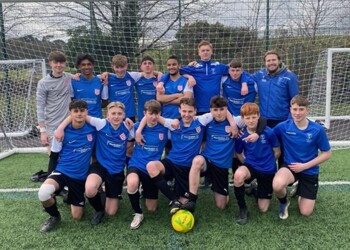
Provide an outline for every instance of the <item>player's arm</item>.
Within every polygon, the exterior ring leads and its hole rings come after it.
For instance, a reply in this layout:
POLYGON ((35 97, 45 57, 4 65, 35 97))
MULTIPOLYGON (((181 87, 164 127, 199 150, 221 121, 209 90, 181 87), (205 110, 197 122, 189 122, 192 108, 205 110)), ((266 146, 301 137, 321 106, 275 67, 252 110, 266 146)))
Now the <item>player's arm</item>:
POLYGON ((41 142, 44 146, 49 144, 48 135, 46 130, 45 119, 45 110, 47 94, 46 88, 44 83, 41 79, 38 84, 36 95, 36 106, 37 116, 41 138, 41 142))
POLYGON ((54 133, 54 138, 59 142, 63 141, 64 137, 64 130, 72 121, 72 119, 70 115, 64 119, 62 122, 57 128, 54 133))
POLYGON ((159 71, 153 71, 153 74, 156 78, 157 76, 157 78, 158 83, 161 79, 163 75, 163 73, 159 71))
POLYGON ((235 149, 236 155, 238 159, 241 163, 244 163, 245 159, 245 156, 243 150, 243 141, 241 139, 237 139, 235 145, 235 149))
POLYGON ((327 150, 329 151, 324 151, 322 152, 316 157, 312 160, 305 163, 291 163, 289 166, 292 171, 296 173, 298 173, 313 167, 322 163, 329 159, 331 156, 332 155, 331 150, 327 150))
POLYGON ((109 96, 108 93, 108 87, 107 85, 103 85, 102 91, 101 94, 101 98, 102 108, 108 107, 107 106, 109 102, 108 101, 109 96))
POLYGON ((267 121, 264 117, 260 116, 258 122, 256 132, 251 134, 245 138, 243 139, 246 141, 252 142, 256 142, 257 141, 267 125, 267 121))
POLYGON ((146 117, 143 117, 139 124, 139 125, 136 131, 135 132, 135 139, 136 143, 140 145, 144 145, 145 141, 146 142, 142 135, 142 131, 146 125, 147 124, 146 117))
POLYGON ((280 157, 281 153, 280 147, 273 147, 274 157, 276 161, 279 157, 280 157))
POLYGON ((248 92, 248 86, 247 82, 242 82, 241 85, 241 95, 243 95, 243 96, 248 94, 249 90, 248 92))
POLYGON ((188 79, 187 84, 188 86, 192 88, 196 85, 196 81, 194 77, 188 74, 183 74, 182 76, 188 79))
POLYGON ((175 102, 176 99, 184 97, 182 93, 170 94, 168 95, 163 92, 161 92, 157 90, 156 97, 157 101, 158 101, 163 104, 171 104, 169 103, 178 104, 179 102, 180 101, 175 102))
POLYGON ((231 133, 234 138, 239 136, 239 133, 237 125, 235 120, 231 113, 230 113, 228 109, 227 108, 227 113, 226 117, 230 125, 231 133))
POLYGON ((52 170, 56 169, 57 163, 58 163, 59 155, 60 150, 61 152, 62 146, 62 142, 58 142, 55 137, 54 137, 52 141, 52 145, 50 154, 49 159, 49 169, 52 170))

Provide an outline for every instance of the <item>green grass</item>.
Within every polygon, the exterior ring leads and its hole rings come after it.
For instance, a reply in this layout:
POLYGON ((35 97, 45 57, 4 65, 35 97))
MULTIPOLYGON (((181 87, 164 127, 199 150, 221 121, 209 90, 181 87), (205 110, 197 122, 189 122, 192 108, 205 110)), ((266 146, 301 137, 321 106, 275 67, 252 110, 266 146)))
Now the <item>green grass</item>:
MULTIPOLYGON (((250 212, 249 223, 244 226, 236 225, 235 218, 238 211, 232 188, 230 190, 230 203, 227 209, 220 211, 215 208, 211 191, 207 189, 201 189, 195 214, 196 221, 194 229, 186 234, 180 234, 173 231, 170 225, 167 201, 161 194, 157 213, 152 214, 145 212, 145 219, 141 227, 137 230, 130 230, 129 225, 132 218, 132 213, 126 193, 123 194, 124 199, 116 216, 104 219, 102 224, 96 227, 92 227, 89 222, 93 212, 90 206, 86 205, 86 212, 81 222, 71 220, 69 208, 58 198, 58 205, 62 215, 62 221, 56 230, 46 234, 41 234, 37 231, 48 216, 43 212, 35 192, 23 193, 0 193, 0 217, 1 225, 0 229, 1 249, 238 249, 348 249, 350 245, 348 239, 350 186, 321 186, 314 214, 308 218, 300 216, 297 209, 296 199, 292 199, 289 211, 290 216, 285 222, 277 219, 278 203, 274 198, 267 214, 262 214, 258 211, 255 201, 251 196, 246 198, 250 212)), ((39 187, 39 184, 28 181, 32 173, 42 169, 46 169, 47 155, 43 154, 13 155, 0 161, 0 188, 12 188, 39 187)), ((333 152, 333 157, 326 163, 321 166, 321 181, 350 180, 350 172, 347 160, 350 150, 339 150, 333 152)))

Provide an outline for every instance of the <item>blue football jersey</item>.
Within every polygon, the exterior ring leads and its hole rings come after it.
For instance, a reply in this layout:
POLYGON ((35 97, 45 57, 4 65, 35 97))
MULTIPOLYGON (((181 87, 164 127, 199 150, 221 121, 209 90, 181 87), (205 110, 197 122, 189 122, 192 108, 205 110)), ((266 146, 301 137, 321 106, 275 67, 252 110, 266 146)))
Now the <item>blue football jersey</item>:
POLYGON ((141 77, 135 84, 137 96, 138 106, 138 113, 137 111, 138 117, 139 122, 143 117, 144 106, 146 102, 153 99, 155 100, 156 98, 156 91, 157 79, 155 76, 150 78, 141 77))

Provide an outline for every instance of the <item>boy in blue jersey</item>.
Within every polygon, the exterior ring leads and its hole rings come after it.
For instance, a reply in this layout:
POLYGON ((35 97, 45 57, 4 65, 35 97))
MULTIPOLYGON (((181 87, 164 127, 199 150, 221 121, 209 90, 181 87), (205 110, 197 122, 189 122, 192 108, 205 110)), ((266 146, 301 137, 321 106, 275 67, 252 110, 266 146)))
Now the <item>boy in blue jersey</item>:
POLYGON ((284 164, 277 172, 273 181, 273 189, 280 202, 279 219, 288 219, 288 207, 290 202, 287 198, 287 186, 297 181, 299 182, 296 193, 299 197, 298 198, 299 211, 304 216, 309 216, 313 213, 318 190, 319 164, 327 160, 331 157, 331 148, 324 128, 320 125, 307 119, 309 111, 309 103, 307 99, 299 95, 292 98, 290 111, 293 119, 290 119, 277 125, 274 129, 275 134, 282 140, 284 147, 284 164), (319 149, 321 152, 319 155, 319 149))
MULTIPOLYGON (((161 107, 160 103, 154 100, 150 100, 145 103, 144 110, 144 115, 146 123, 142 131, 142 135, 144 139, 144 144, 142 145, 136 144, 133 151, 129 164, 127 172, 127 191, 131 205, 134 211, 134 217, 130 225, 130 229, 137 229, 140 225, 144 217, 142 209, 140 205, 140 196, 139 189, 140 181, 142 184, 143 192, 143 196, 145 199, 145 204, 148 211, 155 212, 158 204, 158 189, 152 181, 147 171, 146 166, 150 161, 160 160, 166 143, 168 139, 168 129, 157 122, 161 113, 161 107)), ((134 129, 138 128, 140 123, 136 123, 134 129)))
POLYGON ((72 92, 72 99, 80 99, 86 101, 88 105, 88 114, 91 116, 101 118, 103 117, 102 112, 102 106, 107 106, 108 92, 108 87, 102 84, 100 78, 94 75, 94 72, 93 72, 95 60, 91 55, 87 54, 81 54, 76 59, 76 65, 79 69, 81 74, 80 75, 79 80, 72 80, 71 84, 72 92))
POLYGON ((162 105, 162 116, 166 118, 174 118, 179 117, 179 105, 181 98, 185 97, 189 98, 193 96, 193 91, 192 87, 189 87, 187 83, 188 79, 180 75, 179 70, 181 66, 178 59, 174 54, 168 58, 167 63, 167 67, 169 74, 169 78, 163 82, 163 88, 161 91, 157 91, 157 99, 162 105))
MULTIPOLYGON (((182 208, 193 212, 195 208, 195 203, 197 199, 197 193, 200 182, 200 177, 210 175, 212 182, 211 188, 214 192, 215 203, 218 208, 223 209, 225 208, 229 200, 228 195, 228 170, 231 166, 235 143, 230 134, 230 124, 227 118, 227 102, 225 98, 218 96, 216 96, 211 99, 210 105, 211 113, 214 119, 207 124, 205 133, 206 141, 205 147, 201 154, 196 156, 193 160, 189 175, 189 192, 185 194, 189 201, 183 204, 182 208)), ((244 125, 242 120, 238 119, 235 121, 239 127, 243 127, 244 125)))
MULTIPOLYGON (((170 201, 170 213, 172 214, 181 208, 182 202, 187 201, 185 194, 189 188, 189 183, 188 178, 193 158, 199 153, 204 133, 205 126, 213 119, 210 113, 199 116, 196 120, 194 117, 196 113, 195 102, 194 98, 182 98, 180 101, 179 111, 181 116, 180 129, 174 130, 171 126, 172 119, 159 118, 159 122, 171 130, 172 148, 166 158, 159 161, 152 161, 147 164, 147 170, 154 183, 160 190, 170 201), (166 182, 175 177, 175 182, 174 191, 172 191, 166 182)), ((232 118, 231 127, 235 126, 237 128, 235 123, 232 118)), ((140 128, 139 128, 136 134, 140 133, 140 128)))
POLYGON ((156 99, 156 87, 158 83, 158 78, 162 75, 159 71, 156 77, 154 74, 155 66, 155 62, 153 58, 147 55, 142 58, 140 68, 142 72, 142 76, 137 82, 136 80, 135 86, 137 95, 138 107, 138 111, 137 113, 139 122, 143 117, 144 113, 144 106, 147 101, 156 99))
POLYGON ((80 100, 75 100, 70 103, 69 108, 69 112, 71 119, 71 123, 65 128, 65 137, 63 142, 58 142, 54 137, 51 149, 50 160, 51 164, 56 168, 49 176, 41 186, 38 193, 38 196, 45 210, 50 216, 41 228, 40 232, 47 232, 54 228, 60 221, 61 217, 56 205, 55 194, 59 193, 67 185, 69 189, 68 194, 68 203, 71 204, 71 214, 74 219, 80 220, 83 214, 83 209, 85 204, 84 187, 90 164, 90 160, 95 138, 95 128, 85 122, 87 114, 87 102, 80 100))
POLYGON ((256 142, 247 141, 246 138, 251 134, 256 133, 260 115, 258 105, 254 103, 245 103, 241 109, 241 116, 246 126, 243 130, 243 134, 236 142, 236 152, 243 165, 238 168, 234 174, 234 191, 240 211, 237 220, 238 224, 242 225, 247 223, 248 211, 245 201, 245 189, 244 185, 246 181, 248 183, 256 178, 258 185, 257 191, 258 205, 261 212, 265 212, 268 210, 272 196, 273 191, 272 186, 273 177, 277 169, 276 160, 280 154, 279 142, 276 136, 270 127, 266 127, 256 142))

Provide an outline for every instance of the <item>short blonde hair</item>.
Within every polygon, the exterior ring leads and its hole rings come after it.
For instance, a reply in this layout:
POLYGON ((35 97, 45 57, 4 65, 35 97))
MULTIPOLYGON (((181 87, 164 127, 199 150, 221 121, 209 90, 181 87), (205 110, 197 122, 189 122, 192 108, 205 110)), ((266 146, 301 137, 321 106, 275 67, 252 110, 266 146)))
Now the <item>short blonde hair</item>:
POLYGON ((120 54, 116 54, 118 55, 113 56, 112 61, 112 66, 121 67, 123 67, 127 65, 128 64, 128 60, 126 56, 120 54))
POLYGON ((107 110, 109 110, 113 108, 119 108, 123 110, 124 112, 125 110, 125 106, 122 102, 116 101, 117 102, 112 102, 107 105, 107 110))
POLYGON ((199 49, 203 46, 208 46, 212 49, 210 50, 213 50, 213 46, 210 42, 206 40, 202 40, 198 45, 198 49, 199 49))

